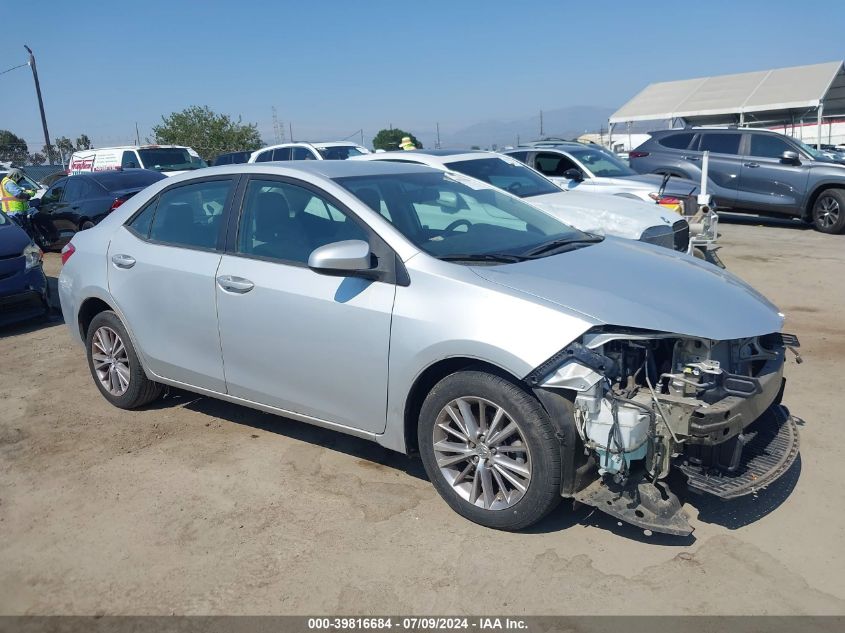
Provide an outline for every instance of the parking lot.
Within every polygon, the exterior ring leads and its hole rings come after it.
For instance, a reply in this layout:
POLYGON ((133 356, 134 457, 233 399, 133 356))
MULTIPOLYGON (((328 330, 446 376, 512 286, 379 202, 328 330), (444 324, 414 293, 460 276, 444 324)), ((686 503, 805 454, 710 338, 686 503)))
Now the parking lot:
MULTIPOLYGON (((143 411, 123 412, 106 403, 93 384, 81 349, 73 346, 61 322, 0 330, 0 611, 6 614, 358 613, 455 614, 467 613, 628 614, 822 614, 845 613, 845 586, 841 579, 845 466, 842 459, 842 375, 845 249, 842 236, 824 235, 795 224, 739 218, 722 222, 721 256, 728 268, 768 296, 788 315, 784 330, 799 335, 804 364, 788 359, 785 405, 801 420, 801 459, 772 488, 731 503, 693 497, 687 508, 696 532, 690 538, 649 535, 592 510, 563 504, 546 520, 525 533, 496 532, 468 522, 449 509, 426 480, 420 462, 360 440, 207 398, 177 392, 143 411)), ((45 259, 54 286, 60 259, 54 253, 45 259)))

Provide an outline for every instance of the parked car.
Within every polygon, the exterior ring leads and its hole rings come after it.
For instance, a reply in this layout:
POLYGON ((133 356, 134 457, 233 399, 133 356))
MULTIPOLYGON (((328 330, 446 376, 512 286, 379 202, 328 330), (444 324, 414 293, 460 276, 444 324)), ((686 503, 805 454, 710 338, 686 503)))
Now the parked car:
POLYGON ((0 211, 0 325, 5 325, 12 322, 31 319, 45 315, 49 310, 48 286, 42 266, 42 251, 17 223, 0 211))
POLYGON ((681 468, 692 488, 727 498, 751 493, 779 478, 797 457, 796 425, 782 410, 784 348, 798 341, 780 332, 784 316, 761 295, 732 274, 671 251, 630 241, 585 234, 513 196, 441 170, 415 165, 357 161, 315 161, 283 164, 224 166, 155 183, 92 229, 77 234, 63 250, 59 283, 62 311, 71 336, 84 347, 93 381, 105 399, 121 409, 144 406, 173 386, 365 438, 400 452, 420 452, 429 480, 452 508, 473 521, 495 528, 520 529, 537 522, 566 496, 648 529, 683 534, 691 531, 668 477, 681 468), (219 215, 206 215, 208 204, 223 208, 219 215))
POLYGON ((314 143, 296 142, 270 146, 258 150, 252 153, 248 161, 250 163, 276 161, 303 160, 344 160, 354 156, 369 154, 369 150, 357 144, 346 142, 330 142, 314 143))
POLYGON ((720 209, 774 216, 792 216, 812 223, 817 230, 827 233, 842 233, 845 228, 845 165, 840 165, 817 150, 796 139, 771 131, 756 129, 685 128, 652 132, 650 139, 629 153, 629 163, 639 173, 664 173, 700 181, 703 152, 709 151, 709 191, 720 209))
POLYGON ((137 168, 153 170, 171 176, 206 167, 208 166, 193 149, 185 146, 167 145, 144 145, 140 146, 126 146, 75 151, 69 162, 69 173, 74 175, 78 174, 137 168))
POLYGON ((220 154, 211 161, 211 166, 216 166, 232 164, 240 164, 248 162, 252 152, 248 151, 237 151, 220 154))
POLYGON ((679 201, 683 201, 685 208, 696 209, 695 193, 698 189, 698 184, 687 179, 676 178, 668 180, 664 192, 660 191, 664 178, 659 174, 639 174, 623 163, 612 153, 597 146, 590 146, 575 142, 553 144, 539 143, 533 147, 522 147, 502 152, 534 168, 565 190, 576 190, 588 193, 603 193, 636 198, 649 203, 659 203, 673 210, 679 210, 679 201))
POLYGON ((41 246, 44 250, 61 248, 76 232, 91 228, 137 193, 146 187, 165 178, 161 173, 143 169, 127 169, 67 176, 55 182, 39 200, 30 200, 30 205, 38 209, 38 213, 33 222, 41 246))
POLYGON ((674 213, 659 208, 655 205, 611 195, 589 194, 573 191, 564 191, 544 176, 515 159, 494 152, 457 150, 416 150, 412 151, 375 153, 353 159, 423 164, 438 169, 452 171, 506 191, 557 217, 572 226, 586 232, 599 232, 619 237, 644 241, 668 248, 686 252, 689 246, 689 224, 674 213))

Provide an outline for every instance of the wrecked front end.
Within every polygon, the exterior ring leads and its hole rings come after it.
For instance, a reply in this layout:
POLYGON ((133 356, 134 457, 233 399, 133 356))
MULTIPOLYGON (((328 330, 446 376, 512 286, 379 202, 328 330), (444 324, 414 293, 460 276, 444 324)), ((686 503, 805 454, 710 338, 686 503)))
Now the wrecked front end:
POLYGON ((589 331, 537 368, 526 379, 553 415, 561 397, 568 399, 574 428, 561 428, 561 447, 574 464, 564 475, 562 494, 647 530, 686 536, 692 532, 679 496, 688 490, 730 499, 752 493, 772 483, 787 471, 797 457, 799 443, 795 423, 780 405, 784 387, 783 369, 787 350, 798 347, 797 337, 779 333, 721 341, 676 334, 598 327, 589 331))

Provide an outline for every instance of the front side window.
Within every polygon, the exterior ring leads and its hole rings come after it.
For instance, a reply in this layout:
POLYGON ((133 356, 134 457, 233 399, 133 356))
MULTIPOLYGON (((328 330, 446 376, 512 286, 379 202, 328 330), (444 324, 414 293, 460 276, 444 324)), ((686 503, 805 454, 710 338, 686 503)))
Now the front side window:
POLYGON ((256 158, 256 162, 268 162, 273 160, 273 150, 269 150, 260 153, 256 158))
POLYGON ((527 162, 528 151, 516 151, 514 152, 508 152, 507 156, 508 155, 524 163, 528 163, 527 162))
POLYGON ((455 174, 443 173, 406 173, 336 178, 336 182, 389 221, 414 245, 433 256, 446 259, 479 259, 494 257, 525 257, 542 245, 560 240, 580 241, 588 236, 514 197, 455 174))
POLYGON ((349 146, 340 146, 318 147, 316 148, 324 160, 345 160, 351 157, 363 155, 366 153, 359 148, 351 145, 349 146))
POLYGON ((749 154, 752 156, 770 158, 781 158, 784 151, 795 151, 795 149, 783 140, 776 137, 763 134, 752 134, 751 138, 749 154))
POLYGON ((121 165, 122 168, 135 168, 139 167, 138 160, 134 152, 130 150, 128 151, 124 151, 122 156, 121 165))
POLYGON ((295 147, 291 149, 291 160, 313 160, 317 159, 313 152, 307 148, 303 147, 295 147))
POLYGON ((505 190, 521 198, 552 193, 561 193, 559 188, 526 166, 512 159, 507 160, 496 157, 449 162, 445 164, 447 168, 486 182, 494 186, 505 190))
POLYGON ((366 231, 353 219, 324 197, 304 187, 275 180, 251 179, 246 189, 238 233, 238 253, 305 264, 314 249, 333 242, 349 240, 369 240, 366 231))
POLYGON ((709 132, 701 134, 698 151, 709 151, 713 153, 727 154, 731 154, 735 155, 739 153, 739 148, 741 135, 737 133, 714 133, 709 132))
POLYGON ((66 183, 68 182, 68 179, 61 179, 54 184, 42 197, 44 203, 55 203, 60 201, 62 197, 66 183))
POLYGON ((550 176, 562 177, 565 171, 572 169, 578 169, 578 166, 570 159, 564 155, 547 152, 541 152, 536 155, 535 160, 535 168, 545 175, 550 176))
POLYGON ((272 158, 273 161, 286 161, 291 160, 291 148, 285 147, 287 148, 278 148, 274 150, 273 149, 272 158))
POLYGON ((210 249, 215 248, 221 224, 224 209, 231 187, 231 180, 201 182, 182 186, 167 190, 161 193, 149 233, 149 239, 173 245, 210 249))

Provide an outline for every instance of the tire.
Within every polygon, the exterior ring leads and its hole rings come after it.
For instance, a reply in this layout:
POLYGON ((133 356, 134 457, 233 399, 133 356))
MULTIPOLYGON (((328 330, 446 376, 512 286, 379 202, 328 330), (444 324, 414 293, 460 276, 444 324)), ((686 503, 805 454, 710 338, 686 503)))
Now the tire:
POLYGON ((460 515, 478 524, 501 530, 519 530, 534 524, 554 509, 561 500, 560 487, 562 474, 560 446, 546 411, 533 395, 511 380, 483 371, 467 370, 448 375, 435 385, 421 407, 418 428, 418 440, 423 464, 430 480, 443 499, 460 515), (480 434, 474 434, 467 424, 467 408, 480 434), (463 430, 466 441, 445 430, 444 425, 459 433, 463 430), (502 436, 512 423, 517 429, 502 436), (447 404, 457 416, 457 420, 448 413, 447 404), (482 404, 485 422, 479 424, 482 404), (493 431, 489 437, 483 437, 487 430, 493 431))
POLYGON ((113 311, 103 311, 95 316, 89 326, 86 338, 86 353, 90 372, 95 383, 103 396, 114 406, 124 409, 135 409, 156 400, 163 393, 163 386, 150 380, 146 376, 126 330, 122 323, 113 311), (119 351, 109 353, 109 348, 119 351), (109 367, 116 367, 113 372, 109 367))
POLYGON ((80 231, 88 230, 89 229, 94 227, 95 225, 92 221, 88 220, 87 220, 82 223, 80 227, 80 231))
POLYGON ((693 257, 706 261, 723 269, 727 268, 721 259, 715 249, 709 249, 705 250, 697 247, 693 249, 693 257))
POLYGON ((825 189, 817 198, 813 206, 811 220, 815 229, 821 232, 831 234, 838 234, 845 231, 845 189, 825 189))

